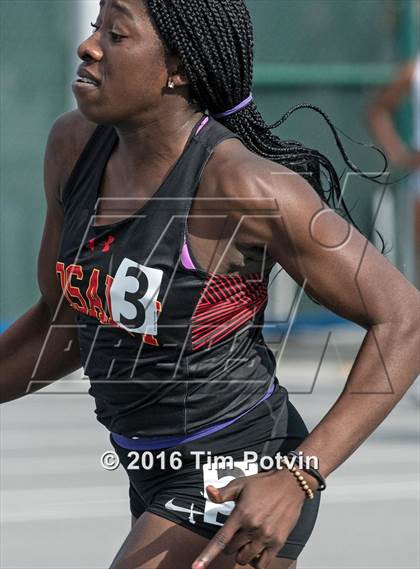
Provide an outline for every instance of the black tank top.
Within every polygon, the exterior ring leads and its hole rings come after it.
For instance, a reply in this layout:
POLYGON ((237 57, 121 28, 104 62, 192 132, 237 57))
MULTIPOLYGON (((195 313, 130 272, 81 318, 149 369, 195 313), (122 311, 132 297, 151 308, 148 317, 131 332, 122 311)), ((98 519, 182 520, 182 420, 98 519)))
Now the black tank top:
POLYGON ((270 268, 263 263, 260 271, 239 275, 210 273, 182 262, 187 219, 203 171, 217 144, 229 138, 239 137, 212 118, 203 117, 194 128, 182 154, 156 193, 128 218, 108 225, 94 226, 99 190, 107 162, 118 141, 117 133, 112 126, 98 126, 80 156, 63 192, 64 228, 56 268, 65 298, 76 312, 82 365, 91 382, 89 393, 95 397, 97 419, 111 431, 129 437, 140 436, 184 435, 218 422, 232 419, 248 409, 265 395, 275 375, 276 362, 274 355, 266 345, 262 333, 270 268))

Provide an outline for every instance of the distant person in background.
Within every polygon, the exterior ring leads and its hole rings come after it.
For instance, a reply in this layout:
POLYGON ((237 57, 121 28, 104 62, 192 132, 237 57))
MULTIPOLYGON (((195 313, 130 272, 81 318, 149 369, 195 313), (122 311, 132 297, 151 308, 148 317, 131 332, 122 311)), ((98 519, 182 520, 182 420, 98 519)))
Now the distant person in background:
POLYGON ((412 231, 414 260, 413 284, 420 289, 420 51, 416 58, 411 59, 400 67, 394 79, 378 91, 368 107, 368 123, 373 135, 382 146, 392 166, 413 172, 407 184, 407 213, 412 216, 409 226, 412 231), (396 126, 395 115, 401 104, 411 93, 413 100, 413 134, 411 147, 407 146, 399 134, 396 126))

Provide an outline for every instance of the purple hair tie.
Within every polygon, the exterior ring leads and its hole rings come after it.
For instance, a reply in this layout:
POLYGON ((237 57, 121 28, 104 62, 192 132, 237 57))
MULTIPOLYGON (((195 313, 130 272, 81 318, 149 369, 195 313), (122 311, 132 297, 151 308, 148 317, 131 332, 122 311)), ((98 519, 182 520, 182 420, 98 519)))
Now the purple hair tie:
POLYGON ((225 112, 211 115, 215 118, 215 119, 229 116, 238 112, 247 106, 252 102, 253 98, 253 94, 251 93, 246 99, 233 108, 225 112))

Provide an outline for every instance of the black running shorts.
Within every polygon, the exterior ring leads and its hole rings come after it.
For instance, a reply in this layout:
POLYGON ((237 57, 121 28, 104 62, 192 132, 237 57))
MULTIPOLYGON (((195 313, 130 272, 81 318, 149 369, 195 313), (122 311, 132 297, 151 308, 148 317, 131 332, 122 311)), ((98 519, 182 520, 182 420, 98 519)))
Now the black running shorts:
MULTIPOLYGON (((270 456, 273 461, 276 454, 283 455, 296 448, 307 435, 308 431, 301 417, 288 398, 287 391, 276 383, 276 388, 271 396, 233 424, 214 433, 191 442, 162 450, 142 451, 129 451, 116 444, 111 435, 110 440, 129 478, 129 491, 131 514, 137 518, 146 511, 166 518, 210 540, 224 523, 232 509, 233 502, 216 504, 206 498, 205 487, 210 484, 220 487, 229 483, 233 478, 254 474, 270 466, 270 456), (225 456, 225 462, 214 457, 225 456)), ((311 535, 317 517, 321 493, 316 492, 314 500, 305 500, 299 519, 277 556, 296 560, 311 535)))

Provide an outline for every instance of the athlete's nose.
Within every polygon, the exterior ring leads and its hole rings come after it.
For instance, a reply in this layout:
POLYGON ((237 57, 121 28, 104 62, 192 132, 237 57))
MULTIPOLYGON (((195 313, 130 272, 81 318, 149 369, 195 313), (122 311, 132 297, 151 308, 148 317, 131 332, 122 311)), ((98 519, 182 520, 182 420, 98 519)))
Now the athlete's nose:
POLYGON ((94 60, 95 61, 99 61, 102 59, 103 53, 96 38, 95 39, 96 34, 92 34, 92 35, 82 42, 79 46, 77 50, 77 54, 80 59, 84 61, 94 60))

